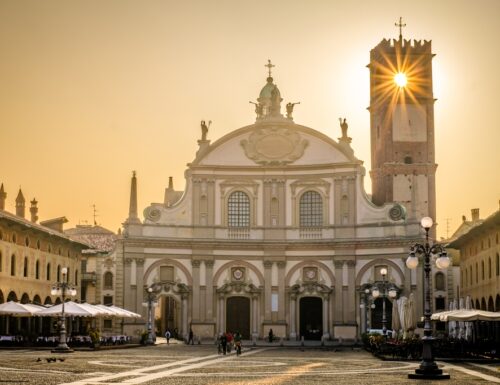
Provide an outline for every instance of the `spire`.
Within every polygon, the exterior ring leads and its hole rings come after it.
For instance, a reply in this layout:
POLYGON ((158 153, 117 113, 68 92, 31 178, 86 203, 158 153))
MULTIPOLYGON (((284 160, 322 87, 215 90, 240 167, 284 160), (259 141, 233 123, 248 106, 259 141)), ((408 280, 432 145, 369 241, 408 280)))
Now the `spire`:
POLYGON ((18 195, 16 198, 16 215, 21 217, 24 218, 25 216, 25 199, 22 192, 21 188, 20 187, 18 194, 18 195))
POLYGON ((140 223, 140 221, 138 217, 137 200, 137 182, 136 173, 134 170, 131 182, 130 202, 129 209, 129 215, 127 221, 127 223, 140 223))
POLYGON ((169 178, 168 189, 174 190, 173 189, 173 178, 171 175, 169 178))
POLYGON ((0 187, 0 210, 5 210, 5 200, 7 195, 4 190, 4 187, 3 182, 0 187))
POLYGON ((31 218, 31 222, 36 223, 38 219, 38 214, 37 216, 38 210, 37 203, 38 203, 35 198, 30 202, 31 204, 30 210, 31 218))

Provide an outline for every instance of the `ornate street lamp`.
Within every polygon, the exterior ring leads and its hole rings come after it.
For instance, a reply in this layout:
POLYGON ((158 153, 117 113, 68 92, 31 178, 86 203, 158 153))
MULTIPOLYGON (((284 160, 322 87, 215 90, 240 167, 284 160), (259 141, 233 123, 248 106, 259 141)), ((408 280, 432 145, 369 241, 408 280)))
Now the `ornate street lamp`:
POLYGON ((360 305, 360 309, 364 309, 364 323, 363 321, 364 327, 364 332, 368 334, 368 324, 369 304, 369 300, 370 290, 369 288, 365 288, 362 293, 362 301, 363 301, 360 305))
POLYGON ((439 368, 434 360, 432 352, 432 343, 434 339, 432 335, 431 318, 431 304, 430 281, 431 264, 430 262, 432 255, 439 255, 435 262, 438 269, 446 269, 451 264, 445 248, 438 244, 429 245, 429 231, 433 224, 432 218, 428 217, 424 217, 421 221, 421 225, 425 231, 425 244, 421 244, 417 243, 411 247, 409 256, 406 262, 407 267, 414 270, 418 264, 418 259, 417 254, 422 256, 424 260, 424 274, 425 272, 424 285, 425 298, 424 305, 424 336, 422 339, 422 360, 420 366, 412 373, 407 376, 411 379, 449 379, 450 375, 445 373, 439 368))
POLYGON ((386 305, 386 298, 389 297, 393 300, 397 295, 397 291, 394 286, 386 281, 387 272, 387 268, 381 268, 380 271, 383 281, 375 285, 372 290, 372 295, 375 299, 382 295, 382 314, 383 336, 387 338, 387 328, 386 305))
POLYGON ((62 281, 55 283, 51 290, 51 295, 56 296, 61 296, 62 300, 62 308, 60 322, 60 332, 59 343, 57 347, 52 350, 53 353, 69 353, 74 352, 67 344, 66 326, 65 307, 65 300, 67 295, 71 296, 75 296, 77 293, 76 289, 68 283, 67 268, 63 267, 61 270, 62 276, 62 281))
POLYGON ((156 296, 154 292, 153 287, 148 287, 147 290, 147 303, 148 309, 147 328, 148 336, 145 342, 146 345, 153 345, 155 344, 153 334, 153 314, 152 310, 156 297, 156 296))

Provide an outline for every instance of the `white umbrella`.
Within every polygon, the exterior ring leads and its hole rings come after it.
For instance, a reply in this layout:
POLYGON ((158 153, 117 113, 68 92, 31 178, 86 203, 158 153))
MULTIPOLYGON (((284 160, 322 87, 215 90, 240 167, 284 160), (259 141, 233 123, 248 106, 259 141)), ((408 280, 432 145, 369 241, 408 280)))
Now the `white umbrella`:
POLYGON ((0 314, 15 316, 20 317, 30 317, 35 313, 44 308, 38 305, 28 304, 22 304, 17 302, 11 301, 5 302, 7 303, 0 304, 0 314))
MULTIPOLYGON (((471 339, 472 341, 473 327, 473 326, 471 322, 465 322, 465 339, 470 341, 471 339)), ((470 296, 467 296, 465 302, 465 309, 467 310, 471 310, 472 308, 472 304, 470 296)))
POLYGON ((416 316, 414 299, 414 295, 415 294, 411 293, 408 300, 406 304, 405 318, 405 322, 404 329, 407 331, 411 331, 415 330, 416 326, 416 316))
POLYGON ((395 298, 392 302, 392 330, 398 333, 401 328, 401 321, 399 315, 398 302, 395 298))
MULTIPOLYGON (((64 303, 64 314, 67 316, 93 317, 95 315, 91 311, 87 310, 84 306, 75 302, 69 301, 64 303)), ((51 317, 62 316, 62 303, 61 303, 39 311, 34 314, 40 316, 47 316, 51 317)))
POLYGON ((114 305, 108 305, 110 306, 104 305, 96 305, 97 307, 105 309, 105 310, 113 312, 115 315, 115 317, 124 318, 140 318, 143 316, 141 315, 133 312, 119 307, 114 305))
POLYGON ((407 298, 403 296, 398 301, 399 305, 398 308, 400 320, 401 328, 403 331, 403 337, 404 339, 408 336, 407 335, 405 328, 405 316, 407 304, 407 298))
MULTIPOLYGON (((459 333, 458 338, 463 339, 465 338, 465 324, 463 321, 459 321, 458 323, 459 327, 459 333)), ((457 309, 464 309, 464 301, 463 297, 459 299, 459 303, 457 309)))
MULTIPOLYGON (((457 325, 456 321, 450 321, 448 324, 448 333, 450 337, 455 338, 457 337, 457 325)), ((456 301, 457 303, 456 298, 455 300, 450 302, 449 305, 449 310, 457 310, 456 301)))

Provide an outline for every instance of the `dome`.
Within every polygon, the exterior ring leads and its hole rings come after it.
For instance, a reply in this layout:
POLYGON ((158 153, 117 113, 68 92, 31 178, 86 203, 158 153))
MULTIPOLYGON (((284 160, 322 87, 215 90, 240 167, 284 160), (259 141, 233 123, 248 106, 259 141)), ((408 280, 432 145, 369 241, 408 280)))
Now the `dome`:
POLYGON ((280 92, 278 88, 274 83, 273 85, 273 80, 272 76, 267 78, 267 83, 262 89, 259 95, 259 100, 263 99, 267 99, 270 100, 273 95, 273 91, 277 96, 281 97, 280 92))

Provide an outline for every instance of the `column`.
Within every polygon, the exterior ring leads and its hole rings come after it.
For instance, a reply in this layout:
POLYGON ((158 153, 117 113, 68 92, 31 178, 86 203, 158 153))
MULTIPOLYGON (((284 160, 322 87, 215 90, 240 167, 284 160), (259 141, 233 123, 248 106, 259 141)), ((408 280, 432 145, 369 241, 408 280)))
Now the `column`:
POLYGON ((291 294, 290 297, 290 334, 289 338, 292 340, 296 339, 297 335, 296 332, 296 303, 297 297, 295 294, 291 294))
POLYGON ((285 322, 285 270, 286 262, 284 261, 277 262, 278 272, 278 322, 285 322))
POLYGON ((134 307, 131 292, 131 267, 132 259, 130 258, 125 258, 124 261, 124 308, 130 310, 134 309, 134 307))
POLYGON ((144 259, 136 259, 136 294, 137 292, 136 299, 136 311, 139 313, 144 315, 146 313, 142 310, 146 309, 141 305, 144 301, 144 280, 143 282, 144 274, 144 259))
POLYGON ((219 334, 225 332, 224 312, 224 304, 225 298, 223 294, 220 294, 219 297, 218 315, 219 327, 219 334))
POLYGON ((343 294, 343 268, 344 260, 334 260, 334 267, 336 284, 335 285, 335 297, 334 320, 334 324, 339 325, 343 324, 343 302, 342 298, 343 294))
POLYGON ((345 322, 352 325, 356 323, 356 312, 355 305, 356 307, 355 288, 355 272, 356 260, 347 260, 347 280, 348 290, 347 294, 348 298, 348 301, 346 305, 345 314, 345 322))
POLYGON ((213 271, 214 261, 204 261, 205 265, 206 279, 205 278, 206 286, 206 305, 205 303, 206 312, 205 321, 213 321, 213 271))
POLYGON ((329 333, 328 308, 329 310, 329 295, 323 295, 323 338, 324 338, 328 339, 330 334, 329 333))
POLYGON ((252 336, 256 338, 258 338, 258 294, 254 293, 253 295, 252 293, 252 336))
POLYGON ((271 301, 272 279, 272 269, 273 261, 264 261, 264 302, 265 308, 264 317, 265 321, 272 321, 271 305, 271 301))
POLYGON ((192 318, 195 322, 200 320, 200 268, 201 260, 191 260, 192 268, 193 288, 192 297, 193 301, 192 306, 192 318))
POLYGON ((189 330, 188 325, 188 293, 182 293, 181 295, 182 307, 182 317, 181 321, 182 327, 182 335, 184 339, 187 339, 189 330))

